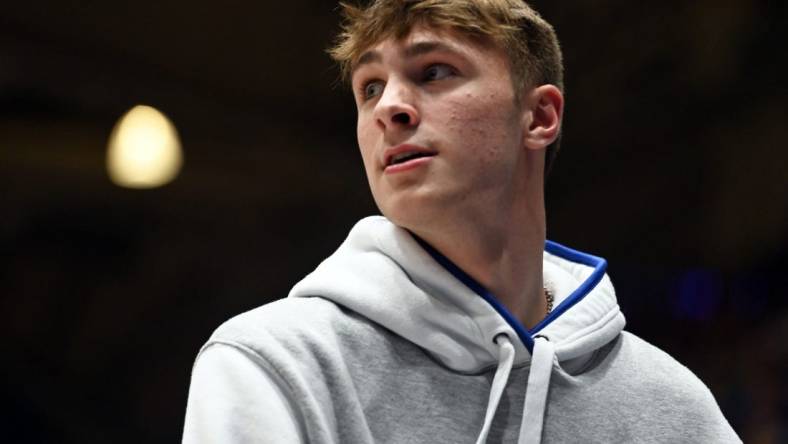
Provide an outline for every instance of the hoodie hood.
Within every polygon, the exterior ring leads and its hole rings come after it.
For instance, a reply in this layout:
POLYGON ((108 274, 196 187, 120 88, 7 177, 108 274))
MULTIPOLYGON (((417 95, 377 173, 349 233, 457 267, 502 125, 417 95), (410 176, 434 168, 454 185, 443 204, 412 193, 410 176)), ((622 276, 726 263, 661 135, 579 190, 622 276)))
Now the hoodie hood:
POLYGON ((544 281, 555 296, 553 312, 531 330, 527 330, 499 303, 463 272, 428 246, 417 241, 411 233, 395 225, 382 216, 371 216, 359 221, 339 248, 291 290, 289 297, 323 297, 368 318, 425 349, 445 366, 462 373, 476 373, 498 364, 499 351, 493 339, 502 333, 512 338, 515 351, 514 365, 522 365, 530 360, 533 339, 537 334, 546 338, 553 344, 558 361, 570 360, 591 353, 614 339, 623 329, 625 322, 617 302, 612 284, 604 272, 606 264, 603 259, 581 253, 548 241, 545 248, 543 265, 544 281))
POLYGON ((320 297, 328 299, 369 319, 424 349, 446 367, 461 373, 477 373, 496 367, 485 424, 477 442, 484 442, 512 366, 530 365, 520 442, 539 442, 550 376, 554 365, 581 366, 595 351, 615 338, 624 327, 625 320, 618 306, 612 285, 605 272, 606 263, 603 259, 581 253, 548 241, 545 246, 543 267, 544 281, 554 295, 554 310, 531 331, 525 328, 485 289, 433 248, 380 215, 359 220, 340 248, 291 290, 289 297, 320 297))

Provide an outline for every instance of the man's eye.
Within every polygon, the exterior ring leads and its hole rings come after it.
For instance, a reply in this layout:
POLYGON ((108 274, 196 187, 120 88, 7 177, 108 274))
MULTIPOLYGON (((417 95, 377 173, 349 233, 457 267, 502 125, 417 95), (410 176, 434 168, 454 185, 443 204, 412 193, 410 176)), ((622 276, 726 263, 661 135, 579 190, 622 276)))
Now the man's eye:
POLYGON ((425 70, 424 75, 424 81, 431 81, 440 80, 448 77, 454 75, 454 69, 448 65, 442 64, 436 64, 430 66, 425 70))
POLYGON ((364 100, 370 99, 381 94, 383 90, 383 86, 382 82, 378 81, 374 81, 366 84, 363 90, 364 100))

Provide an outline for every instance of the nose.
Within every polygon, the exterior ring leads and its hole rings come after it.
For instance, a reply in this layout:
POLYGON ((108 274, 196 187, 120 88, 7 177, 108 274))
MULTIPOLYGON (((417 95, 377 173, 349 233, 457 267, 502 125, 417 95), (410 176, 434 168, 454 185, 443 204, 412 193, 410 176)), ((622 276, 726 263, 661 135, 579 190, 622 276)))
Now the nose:
POLYGON ((391 77, 386 84, 382 93, 375 107, 374 116, 377 125, 384 131, 392 131, 412 128, 418 125, 420 121, 420 115, 416 103, 417 95, 412 86, 408 82, 399 80, 391 77))

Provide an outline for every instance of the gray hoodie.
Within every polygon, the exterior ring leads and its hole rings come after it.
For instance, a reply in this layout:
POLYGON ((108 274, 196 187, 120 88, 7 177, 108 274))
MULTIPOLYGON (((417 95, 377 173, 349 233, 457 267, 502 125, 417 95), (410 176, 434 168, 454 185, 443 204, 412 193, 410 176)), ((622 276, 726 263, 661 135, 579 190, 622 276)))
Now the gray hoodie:
POLYGON ((657 348, 623 330, 625 323, 602 259, 547 242, 544 254, 544 280, 555 295, 555 310, 529 332, 489 293, 435 250, 381 216, 360 220, 340 248, 293 288, 289 296, 233 318, 218 328, 200 352, 193 369, 183 442, 436 443, 534 443, 687 442, 712 443, 740 442, 707 388, 691 371, 657 348))

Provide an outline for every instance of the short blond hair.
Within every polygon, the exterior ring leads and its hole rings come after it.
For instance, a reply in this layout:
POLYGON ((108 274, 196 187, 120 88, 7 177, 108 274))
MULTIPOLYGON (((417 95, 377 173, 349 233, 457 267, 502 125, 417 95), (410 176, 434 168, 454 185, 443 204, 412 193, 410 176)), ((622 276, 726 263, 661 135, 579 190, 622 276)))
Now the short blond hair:
MULTIPOLYGON (((546 84, 556 85, 563 93, 563 65, 560 47, 555 31, 538 13, 522 0, 374 0, 366 6, 358 6, 340 2, 343 12, 343 21, 341 30, 334 45, 327 51, 339 65, 343 80, 348 81, 359 58, 369 47, 392 36, 398 39, 405 37, 416 24, 423 24, 431 27, 453 29, 471 37, 489 40, 506 51, 510 63, 513 86, 518 98, 524 89, 546 84)), ((557 139, 546 151, 545 173, 549 172, 561 141, 557 139)))

